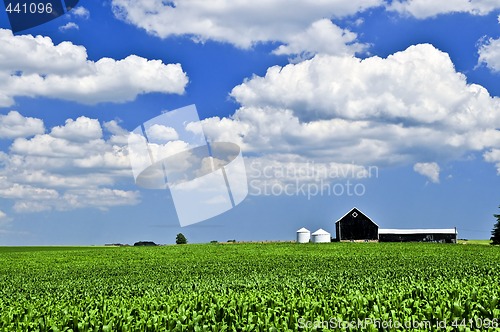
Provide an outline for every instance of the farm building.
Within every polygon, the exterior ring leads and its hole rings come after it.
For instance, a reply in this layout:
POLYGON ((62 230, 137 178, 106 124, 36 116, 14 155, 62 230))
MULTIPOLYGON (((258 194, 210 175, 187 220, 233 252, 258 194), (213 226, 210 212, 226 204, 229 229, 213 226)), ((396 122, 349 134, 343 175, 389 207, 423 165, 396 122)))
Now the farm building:
POLYGON ((307 243, 309 242, 311 238, 311 234, 309 230, 305 228, 302 228, 297 231, 297 242, 300 243, 307 243))
POLYGON ((438 242, 455 243, 457 236, 457 232, 456 228, 451 228, 449 229, 379 229, 379 241, 382 242, 438 242))
POLYGON ((311 234, 313 244, 314 243, 326 243, 331 242, 331 234, 322 229, 320 229, 315 232, 311 234))
POLYGON ((391 242, 437 242, 456 243, 457 237, 457 232, 456 228, 438 229, 382 229, 374 222, 357 208, 353 208, 335 223, 337 241, 370 241, 391 242))
POLYGON ((336 232, 338 241, 365 240, 378 240, 378 232, 379 226, 358 209, 354 208, 338 220, 335 224, 336 232))

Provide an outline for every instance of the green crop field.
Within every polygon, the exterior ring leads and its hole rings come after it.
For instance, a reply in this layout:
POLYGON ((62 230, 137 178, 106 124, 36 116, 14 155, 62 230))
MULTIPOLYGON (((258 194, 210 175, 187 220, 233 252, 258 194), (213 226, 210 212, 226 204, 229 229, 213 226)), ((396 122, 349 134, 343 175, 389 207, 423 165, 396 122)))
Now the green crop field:
POLYGON ((292 331, 329 330, 374 331, 406 330, 423 331, 500 331, 500 248, 480 245, 361 243, 304 244, 283 243, 279 244, 192 245, 155 247, 84 248, 80 247, 26 248, 0 248, 0 331, 292 331))
POLYGON ((485 245, 489 245, 491 244, 491 240, 459 240, 458 243, 461 244, 472 244, 485 245))

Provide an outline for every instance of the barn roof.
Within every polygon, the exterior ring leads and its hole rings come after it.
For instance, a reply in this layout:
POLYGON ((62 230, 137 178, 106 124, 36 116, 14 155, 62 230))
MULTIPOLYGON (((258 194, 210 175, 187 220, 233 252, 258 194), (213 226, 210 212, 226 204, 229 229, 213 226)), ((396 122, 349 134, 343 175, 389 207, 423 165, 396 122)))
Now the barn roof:
POLYGON ((310 232, 309 230, 303 227, 304 228, 302 228, 298 230, 297 229, 297 233, 306 233, 310 232))
POLYGON ((380 226, 376 223, 364 213, 359 209, 355 207, 353 207, 353 208, 336 221, 335 223, 337 223, 339 222, 348 215, 351 214, 356 211, 362 214, 372 222, 378 227, 380 226))
POLYGON ((410 234, 457 234, 457 232, 455 228, 450 228, 448 229, 379 229, 379 234, 399 234, 403 235, 410 234))
POLYGON ((316 231, 313 233, 311 234, 314 235, 330 235, 330 233, 320 228, 320 229, 316 231))

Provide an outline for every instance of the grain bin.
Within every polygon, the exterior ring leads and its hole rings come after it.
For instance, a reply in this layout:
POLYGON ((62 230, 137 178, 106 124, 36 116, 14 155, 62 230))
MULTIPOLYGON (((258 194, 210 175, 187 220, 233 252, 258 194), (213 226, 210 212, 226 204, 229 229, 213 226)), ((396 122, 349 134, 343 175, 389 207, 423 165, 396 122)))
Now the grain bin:
POLYGON ((313 233, 312 234, 312 242, 315 243, 327 243, 331 242, 331 234, 322 229, 320 229, 313 233))
POLYGON ((302 228, 297 231, 297 243, 307 243, 310 241, 311 235, 310 231, 305 228, 302 228))

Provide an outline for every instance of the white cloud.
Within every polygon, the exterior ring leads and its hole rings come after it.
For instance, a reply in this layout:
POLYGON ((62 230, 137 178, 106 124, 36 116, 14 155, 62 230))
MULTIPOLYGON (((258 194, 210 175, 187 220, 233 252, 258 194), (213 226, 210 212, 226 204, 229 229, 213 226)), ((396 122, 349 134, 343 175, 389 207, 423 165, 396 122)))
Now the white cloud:
POLYGON ((15 212, 22 213, 32 213, 55 210, 62 211, 86 208, 98 208, 102 211, 112 207, 127 205, 135 205, 139 203, 139 193, 136 191, 128 191, 105 188, 99 188, 97 189, 88 189, 68 190, 63 194, 56 197, 45 199, 39 196, 36 196, 16 201, 13 207, 15 212))
POLYGON ((130 133, 128 131, 120 127, 119 122, 118 120, 112 120, 108 122, 104 122, 103 125, 105 129, 114 135, 126 136, 130 133))
POLYGON ((357 18, 359 19, 355 19, 357 20, 353 22, 353 25, 358 27, 362 25, 364 23, 364 19, 362 18, 357 18))
POLYGON ((44 133, 45 129, 43 121, 39 119, 29 117, 25 117, 16 111, 11 111, 6 115, 0 115, 0 138, 9 138, 26 137, 44 133))
POLYGON ((17 199, 25 197, 31 197, 35 199, 45 200, 57 198, 59 196, 58 192, 52 189, 38 188, 27 185, 14 184, 10 187, 5 188, 0 190, 0 197, 7 199, 17 199))
MULTIPOLYGON (((84 7, 83 6, 79 6, 77 7, 72 9, 66 16, 67 18, 71 18, 71 17, 79 19, 87 20, 90 16, 90 12, 84 7)), ((73 22, 69 22, 64 25, 59 27, 59 31, 64 32, 70 30, 79 30, 79 26, 77 23, 73 22)))
POLYGON ((436 16, 441 14, 458 13, 468 13, 474 15, 485 15, 495 10, 500 8, 500 3, 496 0, 451 0, 443 1, 421 0, 394 0, 387 6, 388 10, 392 10, 404 14, 413 16, 419 19, 423 19, 436 16))
POLYGON ((72 9, 70 13, 77 17, 84 18, 82 19, 87 19, 90 17, 90 13, 86 8, 82 6, 78 6, 78 7, 72 9))
POLYGON ((0 107, 11 106, 14 102, 14 98, 19 96, 56 98, 88 104, 93 104, 101 102, 124 102, 134 100, 138 95, 153 92, 182 94, 187 83, 188 79, 180 64, 163 64, 161 60, 149 60, 135 55, 131 55, 121 60, 116 60, 109 58, 103 58, 95 62, 88 59, 86 48, 65 41, 55 46, 51 39, 47 37, 26 35, 14 36, 10 30, 0 29, 0 90, 0 107))
POLYGON ((65 139, 60 139, 47 134, 45 135, 38 135, 31 139, 20 138, 15 140, 11 147, 11 151, 17 154, 33 157, 37 156, 44 157, 58 158, 61 157, 72 157, 74 158, 83 157, 88 153, 84 148, 90 148, 95 145, 104 143, 101 141, 96 141, 95 144, 91 144, 94 142, 88 142, 85 145, 69 141, 65 139))
POLYGON ((416 122, 426 124, 444 123, 452 127, 468 129, 472 126, 491 128, 491 121, 498 122, 498 115, 485 109, 498 109, 498 98, 491 98, 487 90, 478 85, 467 83, 464 75, 455 71, 453 64, 447 54, 428 44, 420 44, 396 53, 386 58, 373 57, 362 60, 353 57, 317 56, 311 60, 282 67, 277 66, 269 68, 265 77, 254 77, 233 89, 231 95, 245 107, 269 107, 293 110, 293 115, 302 120, 315 119, 343 119, 368 121, 379 118, 391 123, 416 122))
POLYGON ((97 206, 102 209, 106 209, 112 207, 126 205, 135 205, 139 203, 139 193, 136 191, 128 191, 105 188, 100 188, 98 189, 70 190, 64 194, 63 199, 68 202, 71 209, 78 208, 93 207, 97 206))
POLYGON ((97 120, 79 116, 76 120, 67 119, 65 125, 52 127, 48 134, 38 134, 30 139, 24 138, 16 138, 7 153, 0 152, 0 197, 13 201, 13 210, 19 213, 58 210, 67 210, 90 207, 105 209, 115 206, 138 204, 139 192, 121 189, 118 183, 132 183, 132 175, 126 145, 128 132, 119 126, 117 121, 109 121, 102 126, 97 120), (108 135, 108 139, 102 138, 108 135), (106 135, 102 131, 107 131, 106 135))
POLYGON ((53 210, 51 204, 53 201, 44 202, 34 201, 16 201, 13 207, 14 211, 20 213, 35 213, 47 211, 53 210))
POLYGON ((66 120, 65 126, 57 126, 51 129, 51 136, 57 138, 62 138, 71 141, 87 141, 101 138, 103 132, 100 124, 98 120, 88 118, 83 116, 74 120, 70 119, 66 120))
POLYGON ((59 27, 59 30, 63 32, 70 30, 79 30, 79 26, 75 23, 73 22, 69 22, 64 25, 59 27))
POLYGON ((74 189, 91 187, 93 188, 101 186, 110 186, 115 183, 115 179, 104 171, 96 172, 96 169, 105 167, 104 163, 92 162, 91 158, 90 160, 75 161, 75 166, 80 168, 78 172, 73 171, 73 174, 62 174, 57 170, 52 167, 47 171, 35 168, 33 165, 25 165, 23 170, 16 174, 11 176, 9 181, 14 182, 25 183, 42 188, 46 187, 55 188, 56 190, 63 189, 74 189), (90 178, 84 174, 86 170, 91 177, 90 178))
MULTIPOLYGON (((171 2, 156 0, 148 1, 122 0, 112 0, 113 10, 116 17, 144 29, 149 33, 163 38, 182 35, 192 36, 195 41, 202 41, 211 40, 230 43, 241 48, 248 48, 260 42, 282 42, 290 46, 281 52, 302 52, 304 47, 309 47, 304 51, 313 52, 326 47, 303 39, 314 31, 318 32, 318 27, 313 24, 320 20, 351 15, 369 8, 377 7, 383 4, 383 0, 361 0, 315 1, 311 0, 297 1, 292 4, 284 0, 231 1, 219 0, 210 2, 200 1, 176 1, 174 6, 171 2), (297 40, 296 35, 302 36, 297 40)), ((351 38, 351 33, 346 31, 346 36, 338 35, 338 27, 325 27, 324 23, 321 29, 322 37, 314 40, 320 43, 333 40, 337 44, 343 40, 351 38), (333 37, 324 35, 328 32, 334 33, 333 37)), ((342 44, 342 51, 346 47, 342 44)))
POLYGON ((492 149, 484 153, 483 158, 484 156, 485 161, 496 164, 498 174, 500 175, 500 148, 498 149, 492 149))
POLYGON ((500 72, 500 39, 496 39, 490 38, 480 47, 478 52, 479 54, 479 64, 484 63, 487 67, 496 72, 500 72))
POLYGON ((12 219, 4 212, 0 210, 0 235, 2 235, 12 233, 5 228, 8 228, 10 225, 10 223, 12 219))
POLYGON ((174 141, 179 139, 179 135, 178 134, 174 128, 161 125, 157 124, 155 124, 145 130, 147 131, 148 138, 150 142, 162 143, 170 141, 174 141))
POLYGON ((434 162, 430 163, 416 163, 414 166, 414 171, 426 177, 433 183, 439 183, 440 168, 438 164, 434 162))
POLYGON ((323 19, 313 23, 307 30, 292 36, 288 39, 287 44, 279 46, 273 53, 280 55, 292 55, 296 54, 308 58, 318 53, 334 55, 350 55, 366 50, 366 45, 355 43, 357 36, 355 33, 340 28, 327 19, 323 19))
MULTIPOLYGON (((111 140, 97 139, 89 137, 88 141, 78 140, 71 140, 55 137, 50 134, 38 135, 29 140, 24 138, 16 139, 11 146, 8 162, 10 166, 18 168, 19 173, 25 166, 32 170, 42 170, 46 171, 59 170, 66 170, 66 176, 76 173, 81 172, 87 173, 89 168, 105 168, 101 171, 109 171, 118 170, 127 171, 130 166, 128 161, 127 152, 123 146, 112 144, 111 140)), ((93 179, 88 178, 85 180, 93 183, 93 179)), ((85 137, 83 132, 79 137, 81 138, 85 137)))
POLYGON ((128 135, 131 133, 119 126, 120 120, 111 120, 113 121, 105 122, 103 124, 103 129, 113 135, 109 138, 108 142, 117 146, 124 146, 128 145, 128 135))
POLYGON ((231 118, 210 118, 203 121, 204 131, 212 141, 230 141, 240 144, 247 156, 260 156, 274 159, 284 155, 291 155, 320 163, 333 163, 364 165, 413 165, 423 160, 434 160, 441 163, 460 158, 468 153, 500 146, 500 99, 489 95, 488 91, 481 86, 467 83, 466 77, 456 71, 452 62, 447 54, 427 44, 413 46, 385 58, 371 57, 362 60, 351 56, 336 56, 316 55, 313 59, 281 67, 270 67, 264 77, 254 76, 233 89, 231 95, 241 106, 231 118))

